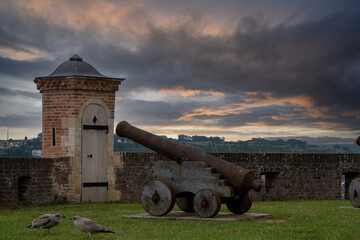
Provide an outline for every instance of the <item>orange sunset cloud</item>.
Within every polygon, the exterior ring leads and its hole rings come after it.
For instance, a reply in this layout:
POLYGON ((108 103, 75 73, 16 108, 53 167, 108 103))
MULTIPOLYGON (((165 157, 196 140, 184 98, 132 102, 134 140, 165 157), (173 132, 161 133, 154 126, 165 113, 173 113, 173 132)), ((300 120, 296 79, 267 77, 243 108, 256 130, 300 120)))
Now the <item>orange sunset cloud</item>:
MULTIPOLYGON (((245 98, 245 102, 239 103, 234 103, 221 106, 217 107, 206 107, 194 109, 192 112, 184 113, 184 115, 177 120, 182 121, 191 121, 200 116, 223 116, 231 114, 243 114, 251 112, 251 109, 260 107, 273 106, 275 105, 280 106, 292 105, 296 106, 303 115, 302 119, 308 117, 313 118, 331 118, 335 117, 325 113, 328 111, 328 107, 319 108, 315 107, 315 105, 311 97, 302 95, 298 96, 288 97, 281 98, 273 97, 271 93, 267 92, 250 92, 244 94, 248 97, 245 98)), ((272 116, 273 120, 290 119, 296 116, 292 114, 283 114, 279 116, 272 116)))

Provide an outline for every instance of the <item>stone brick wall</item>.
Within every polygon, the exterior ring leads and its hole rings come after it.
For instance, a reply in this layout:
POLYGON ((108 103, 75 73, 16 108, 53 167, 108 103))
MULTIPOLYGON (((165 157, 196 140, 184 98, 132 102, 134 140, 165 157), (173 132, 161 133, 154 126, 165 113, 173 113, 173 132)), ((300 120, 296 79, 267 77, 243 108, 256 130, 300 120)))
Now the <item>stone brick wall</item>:
POLYGON ((76 127, 79 128, 82 126, 76 126, 76 120, 81 118, 81 111, 84 104, 91 100, 97 100, 106 104, 110 112, 110 118, 113 119, 114 115, 115 93, 118 89, 120 82, 105 78, 77 77, 52 77, 50 78, 45 77, 41 78, 36 78, 37 89, 42 93, 42 156, 47 157, 70 156, 74 155, 72 148, 74 144, 67 145, 67 139, 73 138, 69 130, 76 127), (55 130, 55 144, 53 144, 53 127, 55 130))
POLYGON ((61 158, 0 158, 0 207, 8 206, 32 204, 49 203, 55 200, 64 200, 68 198, 73 194, 74 188, 69 181, 69 177, 72 171, 69 157, 63 157, 61 158))
POLYGON ((120 158, 118 162, 122 163, 118 166, 115 166, 114 172, 115 178, 115 189, 120 191, 120 200, 139 200, 140 198, 141 191, 145 183, 150 181, 152 178, 152 168, 153 164, 157 161, 165 161, 169 159, 159 154, 150 152, 139 153, 137 152, 114 152, 114 158, 120 158))
MULTIPOLYGON (((258 180, 265 179, 264 185, 262 191, 258 193, 252 192, 254 199, 279 200, 314 199, 341 199, 341 178, 342 174, 354 173, 346 180, 348 184, 360 171, 360 154, 296 154, 274 153, 217 153, 216 156, 254 171, 255 175, 258 180)), ((115 188, 121 192, 121 200, 139 200, 142 188, 144 184, 152 179, 152 167, 155 161, 166 160, 168 159, 156 153, 133 153, 123 152, 114 154, 118 158, 121 164, 115 167, 115 188)))
MULTIPOLYGON (((260 193, 253 193, 254 200, 286 200, 309 199, 341 199, 341 176, 345 175, 345 190, 353 178, 360 176, 360 154, 296 154, 274 153, 218 153, 214 155, 232 163, 237 164, 254 171, 257 179, 265 179, 264 186, 260 193)), ((27 204, 49 203, 55 200, 62 200, 66 199, 72 202, 80 202, 81 179, 74 169, 76 168, 71 157, 61 157, 57 158, 0 158, 0 207, 27 204), (78 181, 73 181, 74 177, 79 177, 78 181)), ((143 186, 152 179, 152 166, 157 161, 165 161, 169 159, 153 152, 143 153, 116 152, 114 156, 114 164, 110 167, 114 169, 112 176, 115 185, 108 185, 114 193, 110 200, 139 200, 143 186)))

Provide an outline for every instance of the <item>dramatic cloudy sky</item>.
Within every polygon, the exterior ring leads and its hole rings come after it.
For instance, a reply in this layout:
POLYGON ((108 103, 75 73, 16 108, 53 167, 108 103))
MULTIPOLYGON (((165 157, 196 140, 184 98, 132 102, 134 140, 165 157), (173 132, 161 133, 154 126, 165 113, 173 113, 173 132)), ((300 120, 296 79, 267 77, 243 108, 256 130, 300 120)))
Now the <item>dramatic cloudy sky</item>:
POLYGON ((360 133, 360 2, 356 0, 302 0, 186 0, 178 1, 152 0, 117 1, 81 0, 0 0, 0 139, 6 139, 6 128, 12 138, 35 137, 41 130, 41 96, 33 82, 35 77, 51 74, 55 68, 74 54, 78 54, 106 76, 126 78, 117 94, 115 122, 124 120, 154 133, 175 136, 179 134, 217 136, 224 136, 226 140, 249 139, 253 137, 296 136, 332 136, 356 138, 360 133))

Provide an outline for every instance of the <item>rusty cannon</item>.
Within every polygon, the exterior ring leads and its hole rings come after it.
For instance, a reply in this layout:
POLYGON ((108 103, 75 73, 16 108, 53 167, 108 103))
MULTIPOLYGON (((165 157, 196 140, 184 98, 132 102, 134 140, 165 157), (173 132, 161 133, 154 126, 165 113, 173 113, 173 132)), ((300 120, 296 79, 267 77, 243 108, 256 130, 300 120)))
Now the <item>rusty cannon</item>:
POLYGON ((141 194, 141 201, 144 208, 148 213, 157 216, 161 216, 166 214, 171 211, 176 201, 179 208, 186 212, 195 212, 202 217, 212 217, 216 215, 220 209, 221 203, 225 203, 230 211, 236 214, 246 213, 251 207, 252 201, 249 191, 251 190, 260 191, 262 187, 260 183, 256 181, 253 172, 240 166, 231 163, 222 159, 192 148, 142 130, 131 125, 125 121, 121 121, 116 128, 116 132, 118 136, 128 138, 174 161, 155 162, 153 171, 154 179, 145 185, 141 194))

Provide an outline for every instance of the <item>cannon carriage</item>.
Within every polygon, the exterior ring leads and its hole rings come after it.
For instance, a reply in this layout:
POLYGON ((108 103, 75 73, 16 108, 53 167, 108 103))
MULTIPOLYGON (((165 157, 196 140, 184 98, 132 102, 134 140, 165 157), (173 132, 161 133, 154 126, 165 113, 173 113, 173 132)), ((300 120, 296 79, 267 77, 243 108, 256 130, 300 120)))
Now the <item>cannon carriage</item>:
POLYGON ((236 214, 246 213, 251 207, 252 201, 249 191, 252 189, 256 191, 261 191, 261 184, 256 181, 253 172, 240 166, 233 164, 222 159, 158 136, 135 127, 124 121, 117 124, 116 131, 117 135, 121 137, 126 137, 159 153, 174 161, 170 161, 156 162, 153 169, 154 179, 144 186, 141 195, 141 201, 144 208, 148 213, 157 216, 161 216, 170 212, 176 203, 180 209, 186 212, 195 212, 201 217, 212 217, 216 215, 220 209, 222 203, 225 203, 230 211, 236 214))

